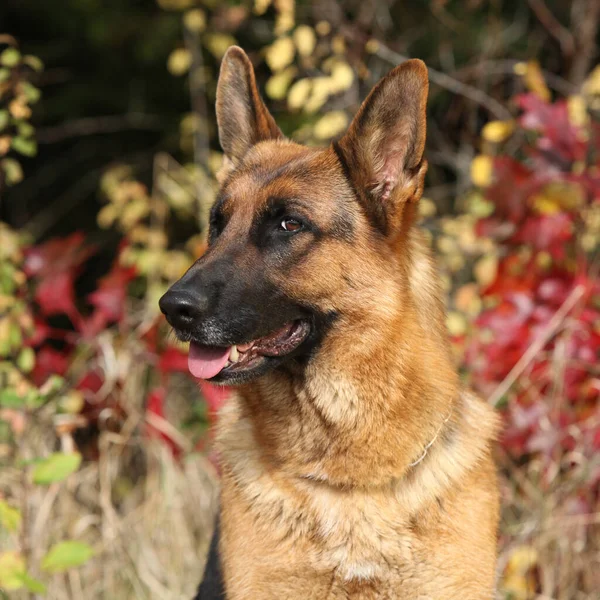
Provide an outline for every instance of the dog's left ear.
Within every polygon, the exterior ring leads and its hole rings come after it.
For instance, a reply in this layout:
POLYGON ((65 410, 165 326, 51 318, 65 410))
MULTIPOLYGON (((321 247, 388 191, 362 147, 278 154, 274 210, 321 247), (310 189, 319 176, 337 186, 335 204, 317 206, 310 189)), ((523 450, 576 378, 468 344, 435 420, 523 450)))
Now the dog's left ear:
POLYGON ((387 230, 394 226, 395 216, 401 215, 406 201, 417 201, 422 193, 427 164, 423 159, 426 134, 426 106, 428 90, 427 68, 421 60, 411 59, 395 68, 375 86, 361 107, 343 138, 339 141, 338 146, 346 163, 347 171, 359 195, 367 205, 368 211, 383 228, 387 230))
POLYGON ((217 88, 216 103, 216 110, 220 143, 225 154, 227 166, 235 167, 251 147, 261 141, 281 138, 283 135, 265 105, 258 90, 253 67, 248 57, 242 49, 233 45, 227 51, 222 61, 217 88))

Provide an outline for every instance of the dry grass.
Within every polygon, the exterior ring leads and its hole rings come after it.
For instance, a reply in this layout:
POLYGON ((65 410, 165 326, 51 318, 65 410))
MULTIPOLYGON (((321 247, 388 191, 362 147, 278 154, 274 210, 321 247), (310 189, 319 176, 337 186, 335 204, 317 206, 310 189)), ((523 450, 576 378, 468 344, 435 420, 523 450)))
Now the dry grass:
MULTIPOLYGON (((144 435, 147 417, 143 410, 143 379, 148 366, 135 348, 124 372, 110 380, 122 382, 120 399, 128 416, 117 432, 103 429, 98 441, 99 460, 90 460, 65 482, 47 487, 33 486, 18 462, 1 471, 0 494, 23 511, 24 527, 17 545, 24 549, 32 575, 48 583, 48 600, 139 599, 179 600, 192 598, 202 573, 217 504, 218 479, 212 464, 201 454, 188 452, 192 446, 191 436, 154 416, 155 427, 170 432, 186 452, 181 466, 174 461, 166 445, 144 435), (85 541, 95 549, 95 557, 80 568, 50 577, 39 570, 40 559, 53 543, 66 539, 85 541)), ((503 502, 500 549, 498 599, 533 600, 598 600, 600 587, 600 512, 581 511, 581 500, 586 499, 589 506, 599 506, 588 483, 600 466, 599 457, 591 457, 582 445, 568 454, 556 453, 518 464, 500 449, 498 455, 503 502)), ((56 416, 50 407, 29 421, 18 448, 19 460, 45 456, 61 446, 68 451, 74 443, 70 436, 56 434, 56 416)), ((180 424, 199 393, 182 379, 174 385, 167 402, 170 422, 180 424)), ((561 369, 556 369, 555 395, 543 401, 560 405, 561 369)), ((98 359, 105 373, 112 373, 106 346, 98 359)), ((15 547, 14 539, 10 541, 0 531, 0 548, 15 547)), ((560 344, 556 344, 554 362, 560 363, 560 344)), ((515 385, 528 385, 526 372, 515 385)), ((15 599, 34 597, 23 593, 14 593, 15 599)), ((570 432, 579 440, 577 430, 570 432)))
MULTIPOLYGON (((23 510, 24 528, 21 543, 28 555, 31 573, 49 584, 46 598, 53 600, 110 598, 115 600, 128 598, 172 600, 192 597, 202 575, 203 566, 210 539, 217 502, 218 485, 215 470, 203 454, 189 453, 178 466, 165 445, 134 434, 141 424, 128 422, 122 433, 105 432, 100 435, 98 460, 88 462, 64 483, 43 487, 30 485, 19 468, 3 470, 1 488, 23 510), (43 555, 53 543, 65 539, 75 539, 87 542, 95 549, 95 556, 82 567, 50 578, 36 569, 43 555)), ((29 429, 19 453, 24 457, 43 456, 55 449, 56 438, 45 434, 49 429, 41 427, 29 429)), ((14 598, 31 598, 26 594, 15 593, 14 598)))

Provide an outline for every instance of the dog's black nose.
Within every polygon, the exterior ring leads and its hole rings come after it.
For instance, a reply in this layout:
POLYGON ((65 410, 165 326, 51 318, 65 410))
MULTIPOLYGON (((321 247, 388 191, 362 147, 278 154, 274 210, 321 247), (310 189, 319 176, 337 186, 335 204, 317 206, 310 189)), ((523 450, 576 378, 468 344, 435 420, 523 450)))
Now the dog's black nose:
POLYGON ((208 302, 207 298, 201 294, 183 290, 178 290, 171 288, 159 299, 159 308, 173 327, 185 329, 190 327, 195 321, 201 317, 207 306, 208 302))

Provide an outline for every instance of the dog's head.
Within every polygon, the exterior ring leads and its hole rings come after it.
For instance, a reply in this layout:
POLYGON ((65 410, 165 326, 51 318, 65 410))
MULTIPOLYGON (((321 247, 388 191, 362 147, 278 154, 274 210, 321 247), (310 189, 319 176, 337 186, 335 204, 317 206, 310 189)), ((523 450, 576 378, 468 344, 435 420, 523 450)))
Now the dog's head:
POLYGON ((220 191, 211 213, 208 250, 160 300, 160 307, 180 339, 191 342, 189 365, 194 376, 228 384, 244 382, 284 365, 302 367, 340 320, 347 322, 353 313, 378 310, 381 286, 397 283, 398 260, 407 222, 422 191, 426 165, 422 157, 425 140, 425 109, 428 85, 426 66, 419 60, 410 60, 391 71, 370 93, 343 138, 326 149, 306 148, 285 139, 260 97, 251 63, 243 50, 232 46, 223 59, 217 92, 217 116, 220 140, 225 154, 220 191))

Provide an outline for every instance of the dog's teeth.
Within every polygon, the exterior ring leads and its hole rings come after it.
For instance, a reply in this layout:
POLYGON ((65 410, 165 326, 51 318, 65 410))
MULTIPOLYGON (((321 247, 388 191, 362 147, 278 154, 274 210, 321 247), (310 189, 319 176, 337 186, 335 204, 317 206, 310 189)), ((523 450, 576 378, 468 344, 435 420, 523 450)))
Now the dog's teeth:
POLYGON ((237 362, 237 361, 239 357, 239 353, 236 345, 233 345, 230 351, 229 360, 233 363, 237 362))

